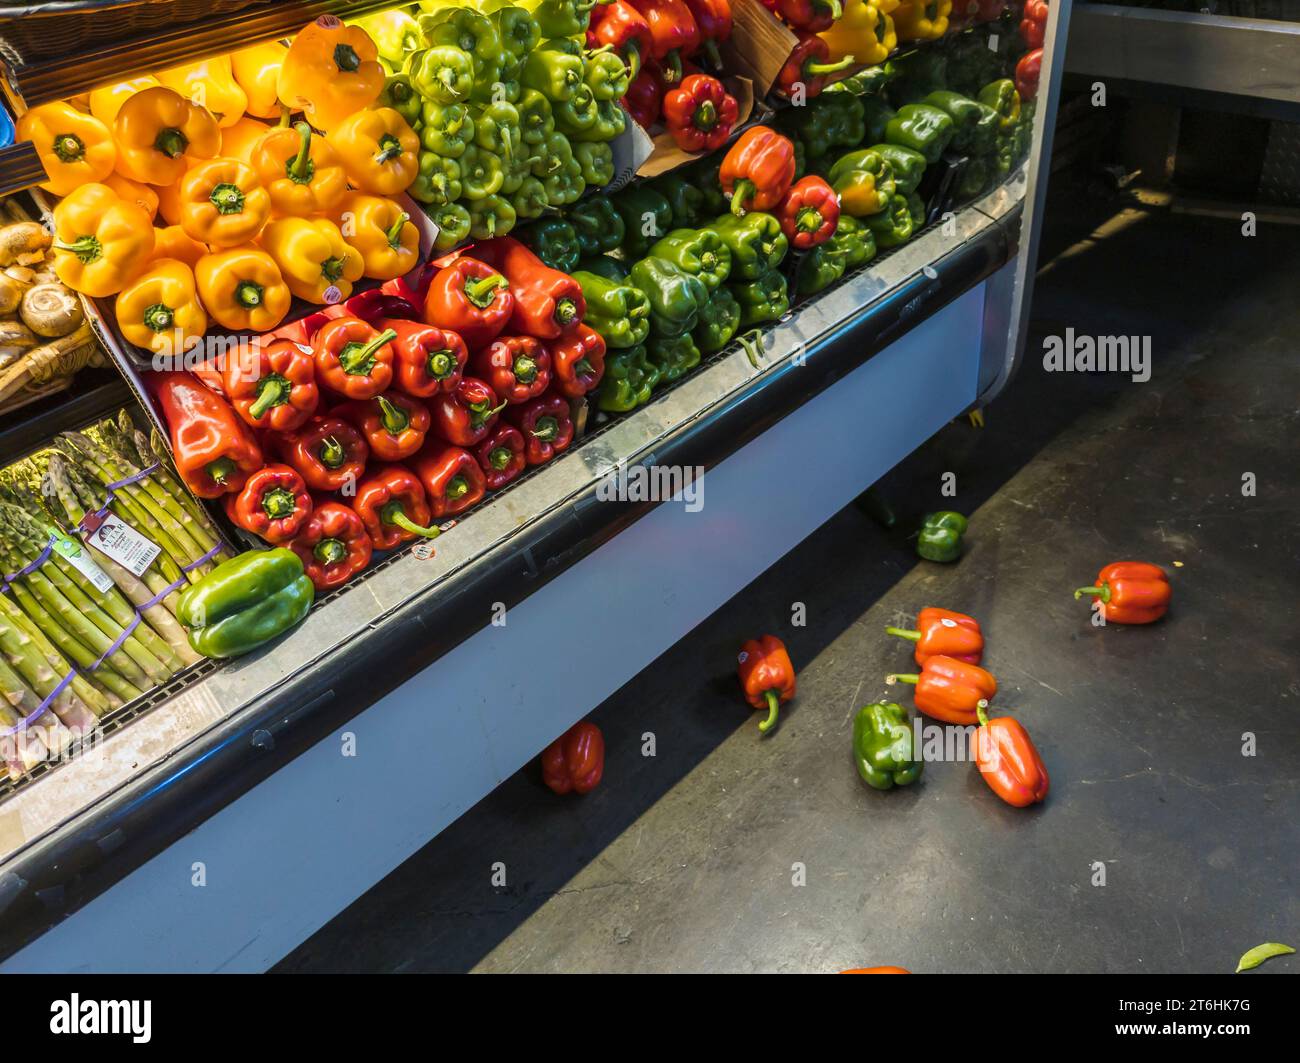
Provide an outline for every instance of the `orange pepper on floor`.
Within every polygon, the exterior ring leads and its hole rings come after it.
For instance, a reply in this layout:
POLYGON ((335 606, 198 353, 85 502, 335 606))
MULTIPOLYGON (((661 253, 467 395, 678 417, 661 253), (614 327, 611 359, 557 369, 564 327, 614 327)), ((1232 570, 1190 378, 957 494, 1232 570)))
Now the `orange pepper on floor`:
POLYGON ((944 722, 971 726, 977 722, 979 712, 997 692, 996 678, 983 668, 946 656, 940 655, 928 658, 920 674, 895 674, 887 677, 886 683, 904 682, 917 685, 914 698, 917 709, 927 715, 944 722))
POLYGON ((1103 603, 1103 614, 1107 622, 1126 624, 1143 624, 1150 623, 1164 616, 1171 600, 1172 590, 1164 571, 1157 566, 1142 562, 1116 562, 1103 568, 1097 578, 1095 586, 1080 588, 1073 593, 1076 600, 1085 595, 1093 595, 1103 603))
POLYGON ((768 718, 759 724, 760 733, 768 734, 776 724, 779 704, 791 700, 796 692, 795 672, 784 644, 774 636, 766 635, 757 640, 748 640, 742 646, 738 659, 738 674, 748 703, 755 709, 768 709, 768 718))
POLYGON ((925 607, 917 616, 917 631, 886 626, 886 632, 916 642, 914 658, 918 666, 924 666, 927 660, 936 656, 945 656, 976 665, 980 663, 984 642, 978 621, 968 615, 934 607, 925 607))
POLYGON ((975 751, 977 764, 984 780, 1003 801, 1015 807, 1023 807, 1043 801, 1048 792, 1050 780, 1040 756, 1027 732, 1020 722, 1010 717, 989 719, 982 706, 978 711, 979 728, 976 737, 975 751))
POLYGON ((378 98, 385 84, 386 74, 378 59, 377 47, 362 28, 346 25, 334 15, 322 15, 298 32, 284 57, 277 83, 279 101, 292 110, 302 110, 314 127, 331 133, 350 115, 369 106, 378 98))

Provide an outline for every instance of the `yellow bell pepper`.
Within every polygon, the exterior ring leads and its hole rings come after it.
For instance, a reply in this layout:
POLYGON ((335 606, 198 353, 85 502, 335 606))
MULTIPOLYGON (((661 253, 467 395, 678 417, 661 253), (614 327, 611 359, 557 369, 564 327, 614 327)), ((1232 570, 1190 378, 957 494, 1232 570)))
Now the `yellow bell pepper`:
POLYGON ((881 14, 891 15, 900 7, 901 0, 877 0, 875 5, 881 14))
POLYGON ((343 121, 326 139, 336 150, 351 184, 362 191, 380 195, 394 195, 406 190, 419 173, 418 153, 421 145, 418 137, 398 112, 391 108, 383 108, 359 111, 343 121))
POLYGON ((848 0, 844 5, 843 16, 818 36, 830 47, 829 61, 836 62, 852 55, 859 64, 876 65, 884 62, 897 46, 894 22, 882 9, 884 2, 897 4, 898 0, 848 0))
POLYGON ((122 335, 131 343, 165 358, 182 355, 207 329, 208 319, 198 297, 194 275, 190 266, 176 259, 162 258, 153 260, 147 269, 117 295, 115 313, 122 335))
POLYGON ((91 91, 88 98, 90 113, 111 128, 122 105, 134 94, 147 88, 156 87, 160 84, 157 79, 150 75, 142 75, 115 84, 101 87, 91 91))
POLYGON ((156 73, 161 84, 173 89, 213 115, 220 127, 231 126, 244 115, 248 101, 247 95, 234 78, 230 56, 224 55, 156 73))
POLYGON ((96 298, 101 298, 117 293, 148 261, 154 241, 152 224, 146 212, 135 204, 124 201, 109 187, 98 183, 84 184, 66 196, 54 209, 54 269, 60 280, 70 288, 96 298))
POLYGON ((277 327, 289 310, 292 296, 275 261, 264 251, 251 246, 208 254, 202 257, 194 269, 200 299, 210 316, 227 329, 263 332, 277 327))
POLYGON ((156 187, 159 200, 158 216, 168 225, 180 225, 183 214, 183 202, 181 194, 181 180, 169 185, 156 187))
POLYGON ((99 119, 82 112, 63 102, 54 102, 30 109, 18 120, 16 128, 17 140, 32 142, 48 179, 38 186, 61 197, 82 185, 101 181, 112 172, 118 154, 109 130, 99 119))
POLYGON ((128 179, 117 173, 112 173, 101 182, 111 189, 123 200, 134 203, 146 212, 152 222, 156 218, 159 208, 159 199, 158 190, 148 185, 128 179))
POLYGON ((354 282, 362 276, 364 266, 361 254, 345 242, 338 227, 329 219, 285 217, 270 223, 263 233, 260 243, 276 262, 291 292, 298 297, 317 304, 336 303, 350 296, 354 282))
POLYGON ((286 48, 279 42, 273 41, 232 52, 230 56, 234 78, 247 96, 246 114, 262 118, 277 118, 281 110, 277 92, 278 77, 286 54, 286 48))
POLYGON ((252 165, 270 195, 273 215, 305 217, 315 214, 327 214, 337 207, 347 189, 347 177, 337 153, 323 138, 314 136, 308 123, 299 122, 293 128, 275 127, 257 143, 252 152, 252 165))
POLYGON ((903 0, 893 17, 899 41, 933 40, 943 36, 947 31, 952 5, 951 0, 903 0))
POLYGON ((376 46, 363 29, 346 25, 334 15, 322 15, 302 29, 293 40, 281 68, 277 84, 278 98, 289 110, 303 110, 313 126, 327 132, 333 131, 350 115, 369 106, 379 97, 386 80, 385 68, 378 62, 376 46))
POLYGON ((114 135, 118 148, 117 169, 127 178, 157 186, 171 185, 179 181, 192 161, 214 157, 219 149, 220 136, 217 124, 210 114, 170 88, 159 86, 139 91, 124 102, 114 122, 114 135))
POLYGON ((217 158, 190 168, 180 183, 181 216, 180 225, 189 236, 216 249, 232 248, 251 242, 261 231, 269 218, 271 205, 269 195, 252 169, 236 159, 217 158))
POLYGON ((155 229, 155 245, 151 261, 162 259, 174 259, 183 262, 193 269, 200 258, 208 253, 208 248, 203 244, 194 240, 177 224, 155 229))
POLYGON ((405 275, 419 264, 419 231, 399 204, 389 199, 353 192, 346 196, 335 218, 343 237, 361 255, 364 276, 380 280, 390 280, 405 275))
POLYGON ((258 141, 270 131, 271 127, 264 123, 246 116, 233 125, 221 130, 221 145, 220 156, 224 158, 232 158, 251 165, 252 152, 258 141))

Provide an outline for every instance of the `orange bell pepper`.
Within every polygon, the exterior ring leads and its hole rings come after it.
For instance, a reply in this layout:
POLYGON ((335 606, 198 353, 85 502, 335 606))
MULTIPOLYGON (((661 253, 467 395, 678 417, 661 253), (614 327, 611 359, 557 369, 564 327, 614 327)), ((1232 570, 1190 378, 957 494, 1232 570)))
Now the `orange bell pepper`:
POLYGON ((246 116, 235 123, 221 130, 221 144, 220 155, 224 158, 234 158, 251 165, 252 154, 257 143, 272 129, 268 124, 246 116))
POLYGON ((1171 598, 1172 590, 1164 571, 1157 566, 1142 562, 1116 562, 1103 568, 1097 578, 1095 586, 1080 588, 1073 593, 1076 600, 1085 595, 1092 595, 1103 603, 1103 614, 1107 622, 1126 624, 1144 624, 1153 622, 1166 614, 1171 598))
MULTIPOLYGON (((158 215, 167 225, 179 225, 183 216, 184 201, 181 192, 183 175, 181 180, 167 186, 153 186, 158 196, 159 204, 158 215)), ((187 166, 186 174, 191 167, 187 166)))
POLYGON ((886 683, 904 682, 916 685, 914 699, 918 710, 942 722, 973 726, 978 720, 978 712, 984 708, 998 690, 996 678, 983 668, 942 655, 928 658, 920 674, 895 674, 887 677, 886 683))
POLYGON ((890 626, 885 629, 889 634, 908 639, 916 643, 914 657, 918 666, 924 666, 927 660, 936 656, 945 656, 976 665, 980 663, 984 642, 979 622, 969 615, 934 607, 924 607, 917 616, 917 630, 902 629, 890 626))
POLYGON ((154 243, 152 222, 141 207, 121 199, 107 186, 98 183, 84 184, 64 198, 54 209, 54 270, 64 284, 77 291, 98 298, 118 293, 140 271, 149 259, 154 243))
POLYGON ((192 239, 178 223, 154 230, 155 244, 151 262, 163 259, 174 259, 183 262, 193 269, 200 258, 208 253, 208 248, 203 244, 192 239))
POLYGON ((88 97, 88 104, 91 114, 111 129, 121 107, 131 96, 147 88, 158 87, 160 83, 154 76, 145 74, 121 82, 92 90, 88 97))
POLYGON ((383 195, 394 195, 406 190, 419 173, 418 155, 421 145, 418 137, 396 110, 386 107, 356 112, 343 121, 327 139, 338 153, 351 184, 362 191, 383 195))
POLYGON ((210 316, 227 329, 264 332, 274 328, 282 321, 291 304, 292 296, 274 260, 264 251, 250 246, 209 254, 200 259, 194 270, 200 297, 210 316))
POLYGON ((323 138, 313 136, 310 125, 300 121, 293 128, 275 127, 255 145, 252 154, 252 165, 270 195, 273 215, 302 217, 333 212, 347 191, 347 177, 336 152, 323 138))
POLYGON ((115 314, 122 334, 130 343, 164 357, 175 357, 182 354, 206 331, 208 320, 198 296, 193 272, 187 264, 175 259, 155 259, 146 270, 119 293, 115 302, 115 314))
POLYGON ((247 95, 246 114, 261 118, 277 118, 280 113, 280 105, 277 93, 277 87, 280 70, 286 55, 286 48, 278 40, 234 51, 230 57, 234 79, 247 95))
POLYGON ((292 110, 301 110, 316 128, 329 132, 334 130, 350 115, 369 106, 378 98, 385 84, 386 72, 378 60, 377 47, 362 28, 346 25, 334 15, 322 15, 302 29, 293 40, 282 64, 277 83, 279 101, 292 110))
POLYGON ((157 186, 171 185, 180 180, 191 162, 211 158, 216 155, 221 142, 217 124, 210 114, 171 89, 161 86, 136 92, 122 104, 114 123, 114 136, 118 149, 117 169, 127 178, 157 186))
POLYGON ((231 59, 228 55, 220 55, 198 62, 159 72, 156 75, 161 84, 178 92, 196 106, 206 109, 216 120, 220 128, 232 125, 244 115, 248 102, 246 93, 235 81, 232 70, 231 59))
POLYGON ((32 142, 48 179, 39 183, 39 187, 56 195, 65 196, 82 185, 101 181, 113 171, 118 152, 107 126, 94 116, 86 114, 63 102, 54 102, 33 108, 19 118, 16 127, 17 140, 32 142))
POLYGON ((181 226, 189 236, 216 249, 236 247, 251 241, 260 233, 270 215, 270 197, 251 168, 236 159, 217 158, 191 168, 181 180, 181 226))
POLYGON ((134 203, 147 213, 152 221, 157 215, 159 208, 159 197, 158 190, 148 185, 131 180, 115 172, 104 178, 101 183, 112 189, 123 200, 134 203))
POLYGON ((795 156, 793 144, 789 139, 769 128, 761 125, 752 127, 742 134, 725 155, 719 170, 719 180, 724 194, 730 198, 732 214, 742 216, 750 211, 767 211, 777 206, 793 183, 795 170, 795 156))
POLYGON ((1044 800, 1049 790, 1050 780, 1039 754, 1023 725, 1012 717, 1000 717, 989 720, 982 706, 977 711, 979 726, 975 742, 975 757, 982 777, 993 791, 1005 802, 1015 807, 1024 807, 1044 800))
POLYGON ((390 199, 350 192, 344 199, 335 217, 343 237, 361 255, 364 276, 382 280, 395 279, 411 271, 419 262, 419 231, 399 204, 390 199))
POLYGON ((305 219, 289 217, 273 221, 265 228, 260 243, 276 262, 290 290, 294 295, 317 304, 333 304, 351 296, 353 283, 362 276, 364 265, 360 254, 345 242, 338 227, 328 219, 320 218, 305 219))
POLYGON ((744 643, 738 658, 738 674, 748 703, 754 708, 768 710, 768 717, 758 725, 760 732, 767 735, 776 724, 780 703, 791 700, 796 692, 795 672, 784 644, 774 636, 766 635, 757 640, 749 640, 744 643))

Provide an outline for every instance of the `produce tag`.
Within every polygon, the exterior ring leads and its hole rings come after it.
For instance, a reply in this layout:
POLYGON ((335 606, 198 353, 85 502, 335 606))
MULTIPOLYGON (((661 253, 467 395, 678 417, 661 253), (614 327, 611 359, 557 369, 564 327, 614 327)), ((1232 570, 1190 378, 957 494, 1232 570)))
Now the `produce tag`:
POLYGON ((323 293, 324 301, 327 305, 332 305, 338 303, 342 298, 342 293, 340 289, 334 285, 330 285, 323 293))
POLYGON ((86 541, 139 578, 161 553, 161 548, 111 513, 88 536, 86 541))
POLYGON ((415 545, 412 549, 412 553, 419 561, 427 560, 435 555, 435 549, 432 541, 425 539, 415 545))
POLYGON ((68 561, 102 593, 112 589, 114 585, 112 580, 97 564, 91 555, 74 539, 64 536, 56 536, 52 544, 53 549, 68 561))

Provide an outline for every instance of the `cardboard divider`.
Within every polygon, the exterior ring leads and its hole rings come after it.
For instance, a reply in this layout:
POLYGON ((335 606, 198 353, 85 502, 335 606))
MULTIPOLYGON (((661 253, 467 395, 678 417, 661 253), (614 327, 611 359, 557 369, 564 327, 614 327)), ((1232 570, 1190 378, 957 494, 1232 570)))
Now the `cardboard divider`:
POLYGON ((733 31, 731 38, 719 46, 726 69, 737 71, 750 79, 757 96, 762 97, 767 95, 798 42, 798 38, 790 28, 757 0, 731 0, 733 31))

